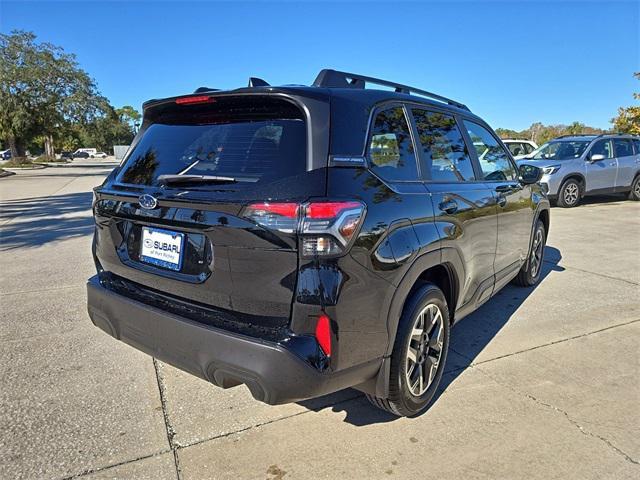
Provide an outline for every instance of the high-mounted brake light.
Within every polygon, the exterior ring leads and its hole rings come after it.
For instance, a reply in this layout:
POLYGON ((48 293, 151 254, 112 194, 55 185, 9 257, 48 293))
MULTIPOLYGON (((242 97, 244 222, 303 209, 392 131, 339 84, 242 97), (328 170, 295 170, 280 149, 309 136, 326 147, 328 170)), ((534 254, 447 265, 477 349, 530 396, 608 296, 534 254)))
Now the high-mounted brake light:
POLYGON ((212 96, 204 95, 202 96, 193 96, 178 98, 175 101, 176 104, 182 105, 187 104, 210 103, 215 102, 215 100, 212 96))
POLYGON ((315 333, 316 340, 327 357, 331 357, 331 336, 330 319, 326 314, 322 314, 318 319, 316 326, 315 333))
POLYGON ((301 237, 301 248, 303 256, 338 255, 344 253, 357 231, 364 218, 365 212, 365 207, 363 203, 355 201, 335 201, 331 202, 312 202, 301 204, 289 202, 257 203, 247 206, 243 212, 243 216, 264 227, 287 233, 298 233, 301 237))

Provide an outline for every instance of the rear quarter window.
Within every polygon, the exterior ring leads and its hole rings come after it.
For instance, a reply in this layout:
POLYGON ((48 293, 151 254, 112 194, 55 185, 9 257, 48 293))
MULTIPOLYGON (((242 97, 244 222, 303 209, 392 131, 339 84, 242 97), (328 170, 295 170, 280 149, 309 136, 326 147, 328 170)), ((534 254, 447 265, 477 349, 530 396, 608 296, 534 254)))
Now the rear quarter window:
POLYGON ((378 112, 374 119, 368 149, 370 168, 383 179, 391 181, 418 181, 418 173, 415 153, 406 117, 403 108, 398 106, 378 112))

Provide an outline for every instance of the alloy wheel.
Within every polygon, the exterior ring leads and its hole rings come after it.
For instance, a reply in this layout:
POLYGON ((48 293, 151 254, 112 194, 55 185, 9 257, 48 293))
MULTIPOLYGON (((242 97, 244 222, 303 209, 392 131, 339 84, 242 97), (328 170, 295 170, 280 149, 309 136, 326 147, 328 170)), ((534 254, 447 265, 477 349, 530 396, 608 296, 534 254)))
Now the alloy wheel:
POLYGON ((411 336, 406 355, 407 360, 405 373, 407 384, 411 393, 416 396, 420 396, 424 394, 435 378, 443 351, 444 329, 444 319, 439 307, 434 304, 429 304, 417 315, 411 332, 411 336))
POLYGON ((568 205, 572 205, 576 203, 578 199, 579 195, 579 186, 575 183, 569 183, 565 188, 563 194, 564 201, 568 205))
POLYGON ((640 198, 640 181, 636 181, 634 187, 634 193, 636 197, 636 198, 640 198))
POLYGON ((544 238, 543 231, 538 228, 535 235, 533 243, 532 248, 530 259, 530 270, 531 276, 534 280, 538 274, 543 260, 544 248, 544 238))

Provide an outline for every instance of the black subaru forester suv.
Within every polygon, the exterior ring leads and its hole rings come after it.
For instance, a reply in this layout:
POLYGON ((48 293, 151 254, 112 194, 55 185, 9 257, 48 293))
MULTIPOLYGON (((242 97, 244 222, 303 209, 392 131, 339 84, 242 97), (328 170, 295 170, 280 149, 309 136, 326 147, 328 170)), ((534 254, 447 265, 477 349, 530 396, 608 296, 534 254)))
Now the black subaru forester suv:
POLYGON ((425 409, 435 393, 446 363, 451 325, 478 308, 510 281, 529 287, 538 282, 549 223, 549 204, 538 185, 540 170, 525 165, 518 170, 511 155, 488 125, 458 102, 413 87, 334 70, 322 70, 312 86, 273 87, 254 77, 248 87, 229 91, 199 88, 194 94, 145 102, 143 126, 124 160, 94 192, 95 235, 92 249, 98 274, 88 281, 88 311, 94 324, 112 336, 225 389, 244 383, 256 399, 271 404, 299 401, 353 386, 366 393, 372 403, 397 415, 414 415, 425 409), (364 88, 377 83, 388 90, 364 88))

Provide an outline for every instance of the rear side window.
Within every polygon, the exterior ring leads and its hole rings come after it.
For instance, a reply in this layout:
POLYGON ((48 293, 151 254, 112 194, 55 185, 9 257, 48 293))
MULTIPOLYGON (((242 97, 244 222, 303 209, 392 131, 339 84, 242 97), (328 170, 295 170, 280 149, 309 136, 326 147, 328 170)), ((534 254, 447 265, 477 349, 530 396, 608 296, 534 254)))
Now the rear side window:
POLYGON ((412 109, 425 162, 432 181, 459 182, 473 180, 474 174, 470 158, 466 151, 464 140, 453 116, 424 110, 412 109))
POLYGON ((391 181, 418 181, 416 158, 404 111, 401 106, 378 112, 374 120, 369 148, 370 168, 384 179, 391 181))
POLYGON ((640 139, 634 139, 633 142, 635 149, 635 153, 636 155, 640 155, 640 139))
POLYGON ((506 181, 515 180, 516 176, 516 172, 507 152, 490 132, 482 126, 468 120, 464 120, 464 124, 467 130, 477 154, 484 178, 483 179, 489 181, 506 181))
POLYGON ((520 143, 511 143, 511 142, 506 144, 512 155, 517 156, 517 155, 521 155, 526 153, 526 151, 524 147, 524 144, 520 143))
POLYGON ((303 117, 296 107, 285 102, 221 99, 210 104, 198 105, 170 106, 160 113, 152 114, 152 123, 145 130, 139 142, 128 156, 118 178, 119 182, 130 184, 156 185, 160 175, 203 175, 235 178, 238 185, 272 181, 304 172, 306 168, 306 131, 303 117))
POLYGON ((603 155, 605 159, 613 158, 613 153, 611 144, 611 140, 601 140, 596 142, 591 149, 590 154, 591 156, 596 155, 603 155))
POLYGON ((633 155, 633 150, 632 145, 630 140, 626 139, 614 139, 613 142, 614 143, 615 155, 617 157, 622 157, 629 156, 633 155))

